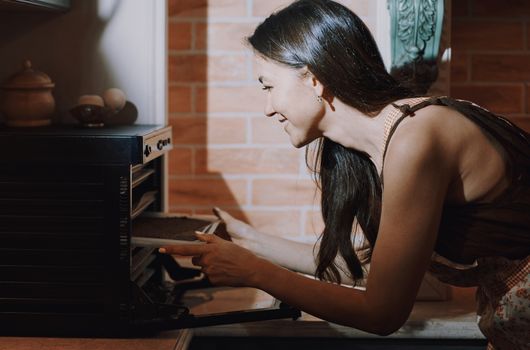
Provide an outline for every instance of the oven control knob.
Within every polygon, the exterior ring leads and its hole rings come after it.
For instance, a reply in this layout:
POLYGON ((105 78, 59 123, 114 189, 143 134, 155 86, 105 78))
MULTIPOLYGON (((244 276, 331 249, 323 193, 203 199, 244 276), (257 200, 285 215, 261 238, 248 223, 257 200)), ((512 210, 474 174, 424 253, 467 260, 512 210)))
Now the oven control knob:
POLYGON ((147 145, 145 146, 144 155, 147 157, 151 154, 152 150, 150 145, 147 145))

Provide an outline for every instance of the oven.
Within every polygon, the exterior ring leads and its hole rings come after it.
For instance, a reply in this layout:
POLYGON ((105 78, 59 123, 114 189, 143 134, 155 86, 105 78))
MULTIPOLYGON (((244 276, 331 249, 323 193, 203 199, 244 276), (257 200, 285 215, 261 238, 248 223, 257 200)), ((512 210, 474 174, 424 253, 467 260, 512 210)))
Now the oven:
POLYGON ((183 267, 171 257, 157 253, 156 244, 139 244, 139 237, 187 239, 194 230, 203 228, 211 222, 209 217, 184 217, 165 213, 164 164, 167 152, 172 148, 171 127, 156 125, 134 125, 96 128, 61 127, 23 128, 0 128, 0 146, 3 152, 0 162, 0 313, 1 334, 8 335, 124 336, 167 329, 195 327, 228 323, 300 316, 300 312, 280 303, 271 308, 212 315, 193 316, 181 299, 183 292, 193 288, 209 288, 209 283, 198 270, 183 267))

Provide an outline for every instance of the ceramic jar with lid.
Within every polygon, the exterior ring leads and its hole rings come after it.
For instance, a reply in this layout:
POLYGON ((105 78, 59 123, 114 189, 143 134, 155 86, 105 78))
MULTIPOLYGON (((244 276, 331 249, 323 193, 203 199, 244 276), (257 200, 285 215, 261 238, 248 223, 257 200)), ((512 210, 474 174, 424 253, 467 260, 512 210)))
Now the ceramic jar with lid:
POLYGON ((42 126, 51 124, 51 117, 55 110, 55 101, 52 92, 55 85, 47 74, 34 69, 30 61, 26 60, 21 71, 16 73, 9 78, 5 84, 1 86, 2 92, 2 97, 0 101, 0 108, 6 119, 7 126, 25 127, 42 126))

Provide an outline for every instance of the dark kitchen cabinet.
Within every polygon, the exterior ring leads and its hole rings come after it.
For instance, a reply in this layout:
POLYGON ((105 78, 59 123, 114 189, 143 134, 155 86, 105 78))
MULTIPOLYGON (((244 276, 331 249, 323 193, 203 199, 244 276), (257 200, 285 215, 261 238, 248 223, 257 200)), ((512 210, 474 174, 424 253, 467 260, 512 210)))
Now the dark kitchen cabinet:
POLYGON ((319 350, 323 349, 330 350, 441 350, 485 350, 487 344, 485 340, 451 340, 435 339, 431 340, 415 339, 352 339, 324 338, 256 338, 248 337, 242 338, 220 337, 193 337, 189 350, 244 350, 248 349, 259 350, 293 350, 297 349, 304 350, 319 350))

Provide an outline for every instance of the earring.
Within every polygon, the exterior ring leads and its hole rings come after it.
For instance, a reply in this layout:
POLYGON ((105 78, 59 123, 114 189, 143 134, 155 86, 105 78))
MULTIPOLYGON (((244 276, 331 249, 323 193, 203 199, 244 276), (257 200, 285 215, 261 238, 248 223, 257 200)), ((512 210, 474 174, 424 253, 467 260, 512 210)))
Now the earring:
POLYGON ((317 100, 320 104, 321 102, 322 104, 323 100, 322 96, 317 96, 317 100))

